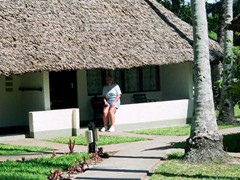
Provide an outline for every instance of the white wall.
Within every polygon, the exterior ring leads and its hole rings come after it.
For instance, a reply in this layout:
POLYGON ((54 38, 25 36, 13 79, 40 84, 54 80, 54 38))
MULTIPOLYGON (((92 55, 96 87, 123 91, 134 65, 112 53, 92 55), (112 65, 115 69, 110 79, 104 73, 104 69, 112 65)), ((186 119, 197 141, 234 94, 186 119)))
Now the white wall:
POLYGON ((84 120, 90 120, 92 117, 93 112, 92 110, 91 103, 91 99, 88 95, 87 90, 87 79, 86 70, 78 70, 77 73, 77 82, 78 100, 78 106, 80 110, 80 117, 81 121, 84 120))
POLYGON ((29 122, 30 136, 36 138, 40 138, 59 137, 63 137, 67 136, 78 135, 78 131, 80 126, 79 123, 79 109, 75 108, 73 109, 63 109, 57 110, 39 111, 29 112, 29 122))
POLYGON ((19 76, 13 76, 13 92, 6 92, 6 88, 5 84, 6 82, 5 77, 0 77, 0 89, 1 87, 0 94, 0 127, 17 126, 28 126, 28 111, 34 111, 45 110, 50 109, 49 86, 48 72, 40 72, 36 73, 29 73, 19 76), (20 91, 19 88, 32 88, 36 88, 41 87, 43 91, 20 91))
POLYGON ((185 63, 161 66, 160 72, 161 74, 161 84, 162 96, 162 100, 186 99, 192 99, 193 95, 193 80, 192 63, 188 62, 190 63, 185 63))
POLYGON ((21 76, 21 82, 20 86, 23 87, 37 87, 35 88, 41 87, 43 91, 35 91, 29 90, 31 91, 23 91, 21 92, 22 104, 22 108, 23 118, 25 121, 24 125, 28 125, 28 112, 31 111, 38 111, 50 109, 50 102, 49 89, 49 85, 48 72, 40 72, 36 73, 31 73, 25 74, 21 76))
POLYGON ((185 99, 183 100, 164 101, 156 102, 152 102, 137 104, 133 104, 123 105, 117 110, 116 115, 116 125, 127 124, 141 123, 148 122, 160 121, 171 120, 184 120, 185 123, 187 123, 187 120, 192 118, 193 102, 193 100, 185 99))

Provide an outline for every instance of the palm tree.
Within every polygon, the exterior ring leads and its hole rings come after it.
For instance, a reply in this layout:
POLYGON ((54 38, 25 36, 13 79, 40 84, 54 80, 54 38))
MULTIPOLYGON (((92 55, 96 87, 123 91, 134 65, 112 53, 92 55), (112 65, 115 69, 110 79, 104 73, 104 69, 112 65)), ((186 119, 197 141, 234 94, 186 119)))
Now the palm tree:
POLYGON ((215 4, 217 5, 218 3, 218 10, 217 8, 219 15, 219 23, 217 31, 218 31, 217 34, 218 34, 217 36, 217 40, 222 47, 223 47, 224 41, 223 42, 224 34, 224 25, 225 27, 224 20, 224 11, 225 7, 224 4, 225 6, 224 0, 220 0, 220 1, 215 4))
POLYGON ((206 17, 205 0, 191 0, 192 11, 193 15, 193 25, 194 47, 194 83, 195 88, 194 109, 194 114, 191 126, 190 136, 187 140, 187 147, 185 150, 185 160, 193 162, 210 161, 217 160, 226 161, 226 154, 223 150, 222 136, 218 134, 218 129, 216 121, 214 105, 210 71, 208 35, 207 21, 206 17))
MULTIPOLYGON (((233 62, 234 64, 233 52, 232 47, 233 49, 233 31, 229 30, 225 30, 224 35, 224 52, 223 73, 222 87, 221 96, 220 107, 219 116, 219 120, 225 123, 233 123, 237 120, 236 119, 234 115, 234 107, 231 94, 231 89, 233 78, 233 62)), ((225 24, 230 24, 233 18, 233 0, 226 0, 224 1, 225 5, 225 24)))

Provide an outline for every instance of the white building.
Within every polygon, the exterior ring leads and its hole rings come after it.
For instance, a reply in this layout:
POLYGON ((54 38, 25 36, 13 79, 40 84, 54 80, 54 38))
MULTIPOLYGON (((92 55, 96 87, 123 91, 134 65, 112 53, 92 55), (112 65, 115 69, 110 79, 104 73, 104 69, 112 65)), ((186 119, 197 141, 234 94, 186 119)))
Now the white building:
MULTIPOLYGON (((116 114, 118 130, 137 128, 142 128, 173 125, 186 123, 192 116, 193 95, 192 64, 193 57, 192 46, 192 27, 178 18, 159 4, 152 0, 141 0, 137 1, 127 0, 112 1, 110 5, 107 1, 61 1, 57 2, 51 1, 30 1, 12 2, 1 2, 0 21, 4 26, 0 26, 0 100, 0 127, 5 133, 7 128, 14 132, 22 128, 29 132, 33 137, 56 136, 76 134, 81 126, 94 119, 91 98, 100 95, 106 73, 113 73, 116 81, 120 86, 123 92, 122 99, 122 104, 116 114), (145 94, 149 102, 136 104, 133 98, 134 94, 145 94)), ((220 58, 221 50, 216 42, 210 41, 211 59, 220 58)))

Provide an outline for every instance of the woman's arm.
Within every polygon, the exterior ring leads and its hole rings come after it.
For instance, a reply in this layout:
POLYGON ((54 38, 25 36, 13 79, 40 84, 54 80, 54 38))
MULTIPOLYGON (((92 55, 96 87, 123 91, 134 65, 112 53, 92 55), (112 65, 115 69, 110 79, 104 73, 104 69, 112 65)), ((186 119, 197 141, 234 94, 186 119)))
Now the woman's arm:
POLYGON ((116 102, 120 99, 121 95, 120 93, 119 96, 118 94, 111 105, 112 106, 114 107, 116 102))
POLYGON ((108 105, 105 95, 103 98, 104 106, 108 106, 108 105))

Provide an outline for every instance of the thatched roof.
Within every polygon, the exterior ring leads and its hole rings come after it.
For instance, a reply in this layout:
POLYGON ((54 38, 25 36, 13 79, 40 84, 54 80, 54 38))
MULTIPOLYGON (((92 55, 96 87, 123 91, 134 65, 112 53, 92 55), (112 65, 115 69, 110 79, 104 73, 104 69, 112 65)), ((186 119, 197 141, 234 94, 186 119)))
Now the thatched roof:
POLYGON ((227 25, 227 29, 240 32, 240 14, 238 15, 232 20, 230 25, 227 25))
MULTIPOLYGON (((154 0, 37 0, 19 0, 17 1, 1 1, 0 6, 0 75, 21 74, 21 73, 37 71, 55 71, 71 69, 81 69, 104 68, 109 69, 124 68, 128 68, 146 65, 158 65, 187 62, 193 60, 192 41, 192 27, 181 20, 154 0)), ((218 58, 221 54, 221 50, 217 43, 210 41, 211 58, 218 58)))

